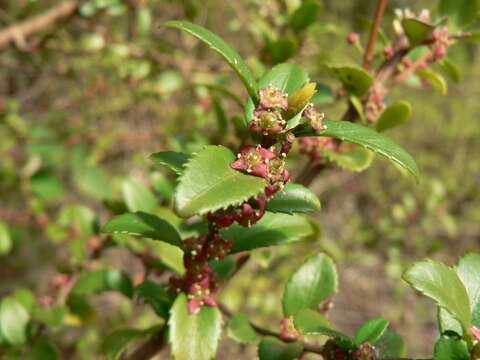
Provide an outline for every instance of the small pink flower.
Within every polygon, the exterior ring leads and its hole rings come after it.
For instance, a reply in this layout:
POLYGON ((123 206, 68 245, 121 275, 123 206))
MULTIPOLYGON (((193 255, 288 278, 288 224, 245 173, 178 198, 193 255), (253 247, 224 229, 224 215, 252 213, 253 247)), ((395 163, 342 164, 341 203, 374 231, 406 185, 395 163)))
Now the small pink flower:
POLYGON ((250 174, 261 177, 266 178, 268 177, 268 162, 272 159, 276 157, 275 153, 269 150, 263 148, 259 146, 247 146, 242 149, 240 154, 238 155, 238 159, 230 164, 233 169, 244 171, 250 174))
POLYGON ((266 88, 259 89, 260 103, 260 107, 267 109, 274 109, 279 108, 283 110, 288 110, 288 94, 285 93, 269 84, 266 88))
POLYGON ((477 327, 473 325, 471 325, 470 330, 474 338, 478 341, 480 341, 480 328, 477 327))
POLYGON ((303 116, 304 116, 309 120, 309 124, 311 125, 313 129, 317 131, 321 131, 326 129, 326 127, 323 123, 324 118, 324 114, 319 112, 314 108, 313 104, 309 103, 303 112, 303 116))
POLYGON ((393 48, 391 47, 385 47, 383 51, 385 56, 388 57, 392 57, 394 53, 393 48))
POLYGON ((353 45, 359 41, 359 34, 355 32, 350 32, 347 36, 347 41, 348 43, 353 45))

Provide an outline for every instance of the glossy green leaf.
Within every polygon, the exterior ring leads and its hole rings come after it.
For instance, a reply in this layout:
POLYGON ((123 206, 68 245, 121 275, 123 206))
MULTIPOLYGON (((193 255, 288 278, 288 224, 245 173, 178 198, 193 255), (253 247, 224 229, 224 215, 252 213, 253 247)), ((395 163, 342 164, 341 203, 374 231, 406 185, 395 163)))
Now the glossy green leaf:
POLYGON ((324 316, 317 312, 310 309, 303 309, 296 314, 294 318, 294 324, 296 329, 300 332, 305 335, 325 335, 339 340, 345 345, 350 348, 356 348, 356 345, 354 339, 345 334, 344 334, 333 329, 331 324, 324 316))
POLYGON ((133 285, 127 274, 117 269, 104 269, 100 270, 96 270, 83 273, 79 278, 72 289, 72 293, 76 295, 85 295, 103 292, 106 291, 118 291, 129 297, 133 297, 133 285))
POLYGON ((209 360, 214 358, 221 333, 222 318, 219 310, 215 307, 202 306, 200 312, 195 315, 189 314, 187 307, 187 297, 184 293, 178 295, 173 305, 170 313, 171 315, 168 323, 169 327, 169 340, 171 344, 173 356, 175 360, 209 360))
POLYGON ((408 282, 412 287, 434 300, 438 305, 451 313, 455 318, 461 322, 463 329, 467 329, 471 320, 471 315, 470 304, 467 291, 455 271, 442 263, 429 260, 425 260, 414 264, 408 269, 403 276, 404 280, 408 282))
POLYGON ((183 262, 183 251, 179 247, 171 245, 165 242, 159 241, 149 241, 148 246, 152 251, 161 261, 165 266, 174 271, 182 275, 184 274, 185 270, 183 262))
POLYGON ((135 329, 123 329, 121 330, 117 330, 113 332, 106 336, 102 345, 102 351, 105 356, 107 360, 115 360, 119 359, 122 354, 127 348, 130 344, 139 339, 145 335, 144 331, 135 329))
POLYGON ((160 152, 150 155, 150 159, 162 165, 166 166, 173 171, 179 175, 181 175, 184 171, 184 167, 186 163, 187 163, 191 156, 187 154, 179 152, 167 151, 163 151, 165 152, 160 152))
POLYGON ((47 342, 41 340, 36 342, 23 359, 26 360, 58 360, 58 353, 54 346, 47 342))
POLYGON ((466 342, 460 339, 451 338, 447 337, 442 337, 436 342, 435 346, 433 360, 470 360, 470 354, 466 342))
POLYGON ((321 148, 320 151, 325 155, 327 159, 338 164, 342 168, 351 171, 360 172, 368 168, 371 164, 374 158, 374 153, 371 151, 363 147, 357 147, 357 146, 347 151, 338 153, 325 148, 321 148))
POLYGON ((319 15, 322 8, 322 4, 317 0, 307 0, 301 3, 301 4, 293 13, 290 20, 290 26, 295 32, 299 32, 304 30, 313 24, 317 19, 319 15))
POLYGON ((373 318, 364 323, 357 331, 355 335, 355 342, 359 345, 365 342, 373 343, 379 340, 386 330, 390 322, 387 319, 380 317, 377 318, 373 318))
POLYGON ((123 197, 127 206, 128 210, 133 212, 137 211, 141 211, 152 212, 156 209, 157 205, 157 201, 154 195, 148 187, 141 183, 135 180, 128 179, 123 181, 122 185, 122 189, 123 197))
POLYGON ((310 257, 294 272, 286 283, 282 302, 284 317, 292 316, 299 311, 306 308, 316 310, 322 301, 326 299, 337 291, 338 283, 336 268, 331 258, 325 254, 320 253, 310 257))
POLYGON ((249 228, 234 224, 230 228, 220 231, 224 237, 232 237, 233 241, 232 253, 250 250, 262 247, 281 245, 298 241, 312 234, 313 230, 311 225, 307 219, 300 215, 288 215, 279 213, 277 214, 267 212, 259 222, 249 228))
POLYGON ((309 189, 301 185, 293 183, 288 183, 283 190, 274 195, 267 203, 267 210, 273 212, 278 212, 290 214, 298 212, 302 213, 319 211, 321 207, 318 196, 309 189))
POLYGON ((419 45, 428 40, 433 39, 432 34, 435 27, 434 26, 412 18, 407 18, 402 20, 402 26, 411 46, 413 47, 419 45))
POLYGON ((138 286, 135 290, 135 294, 143 298, 144 302, 152 307, 157 315, 163 318, 167 318, 173 300, 169 294, 168 295, 168 290, 165 285, 162 285, 151 280, 146 280, 138 286))
MULTIPOLYGON (((310 136, 314 135, 319 136, 329 136, 363 146, 377 153, 386 157, 390 160, 405 168, 418 180, 419 172, 416 164, 412 156, 401 147, 391 140, 375 131, 363 126, 346 121, 339 121, 325 120, 324 122, 327 126, 326 130, 315 133, 305 133, 305 135, 310 136)), ((304 134, 298 134, 301 136, 304 134)))
POLYGON ((376 131, 382 132, 386 130, 394 127, 405 122, 410 119, 411 113, 411 106, 409 102, 403 101, 397 101, 386 108, 381 115, 378 120, 376 124, 376 131))
POLYGON ((0 256, 8 254, 12 248, 13 245, 12 242, 10 231, 7 224, 5 222, 1 221, 0 221, 0 256))
POLYGON ((329 69, 332 75, 342 82, 344 86, 350 94, 360 97, 366 94, 373 82, 372 76, 362 68, 353 66, 330 66, 329 69))
POLYGON ((460 259, 459 263, 454 269, 467 290, 470 302, 470 307, 472 311, 472 324, 480 328, 480 259, 480 255, 476 253, 469 253, 460 259))
POLYGON ((393 332, 385 331, 381 337, 381 338, 376 341, 373 345, 377 348, 380 354, 380 357, 385 358, 389 358, 402 357, 406 356, 406 346, 405 342, 401 336, 393 332))
POLYGON ((185 171, 179 179, 179 184, 177 187, 175 197, 175 207, 178 214, 183 217, 189 217, 195 215, 201 215, 234 205, 240 204, 263 191, 266 183, 263 178, 245 174, 230 167, 230 163, 236 159, 234 154, 228 149, 222 146, 207 146, 193 156, 185 167, 185 171))
POLYGON ((27 311, 18 301, 11 297, 4 297, 0 304, 0 334, 4 341, 12 345, 21 345, 26 343, 27 339, 27 326, 30 319, 30 316, 27 311))
POLYGON ((180 29, 196 37, 208 45, 213 50, 219 53, 228 63, 237 74, 245 86, 249 95, 253 100, 258 98, 256 82, 249 68, 238 53, 232 48, 221 38, 210 31, 198 25, 183 21, 170 21, 163 24, 162 26, 180 29))
POLYGON ((259 344, 258 351, 259 360, 294 360, 302 353, 303 349, 301 345, 297 343, 286 343, 276 338, 272 337, 264 337, 259 344))
POLYGON ((452 332, 458 334, 458 336, 463 337, 463 331, 461 323, 452 316, 451 313, 444 309, 439 307, 437 310, 437 314, 440 333, 443 334, 451 334, 452 332))
POLYGON ((227 326, 229 335, 231 337, 238 342, 243 343, 250 343, 256 340, 257 336, 255 331, 250 324, 247 315, 241 312, 236 312, 238 313, 233 314, 229 321, 227 326))
POLYGON ((416 74, 422 78, 426 79, 437 91, 444 95, 446 94, 448 89, 447 84, 443 76, 427 68, 427 69, 418 70, 416 74))
POLYGON ((182 248, 183 246, 182 240, 176 228, 166 221, 154 215, 139 211, 134 213, 127 213, 116 217, 111 220, 103 227, 102 232, 115 234, 119 233, 145 237, 151 239, 163 241, 175 246, 182 248))
POLYGON ((218 281, 222 281, 228 278, 235 270, 236 266, 236 262, 234 258, 229 256, 227 258, 212 261, 209 263, 212 269, 218 276, 218 281))

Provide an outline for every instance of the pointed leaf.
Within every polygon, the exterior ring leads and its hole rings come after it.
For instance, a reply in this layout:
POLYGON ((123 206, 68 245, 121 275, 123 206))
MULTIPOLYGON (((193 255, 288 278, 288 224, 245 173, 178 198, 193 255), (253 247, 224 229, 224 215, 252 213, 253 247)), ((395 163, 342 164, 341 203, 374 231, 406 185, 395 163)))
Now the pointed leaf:
POLYGON ((390 105, 389 105, 381 115, 376 124, 376 131, 382 132, 386 130, 394 127, 406 121, 410 118, 411 112, 411 106, 409 102, 403 101, 398 101, 390 105))
POLYGON ((177 297, 171 309, 169 323, 169 340, 172 346, 172 352, 175 360, 209 360, 214 358, 217 348, 221 332, 222 318, 219 310, 215 307, 202 306, 200 312, 195 315, 189 314, 187 307, 187 298, 185 294, 181 293, 177 297))
POLYGON ((234 154, 228 149, 222 146, 207 146, 194 155, 186 165, 184 173, 179 179, 179 184, 177 187, 175 197, 175 205, 177 213, 183 217, 189 217, 195 215, 201 215, 234 205, 240 204, 246 200, 257 195, 263 191, 266 183, 265 179, 258 177, 245 174, 230 167, 230 163, 236 159, 234 154))
POLYGON ((385 358, 389 358, 402 357, 406 355, 406 347, 405 342, 401 336, 393 332, 385 331, 381 338, 376 341, 373 345, 377 348, 380 354, 380 357, 385 358))
POLYGON ((291 17, 290 22, 290 26, 295 32, 299 32, 306 29, 314 23, 317 19, 320 12, 322 8, 322 4, 317 0, 306 0, 294 11, 291 17))
POLYGON ((241 343, 250 343, 256 340, 257 336, 255 331, 250 324, 248 318, 245 314, 241 312, 236 312, 238 313, 233 314, 228 323, 228 329, 230 338, 231 336, 235 340, 241 343))
POLYGON ((442 263, 429 260, 425 260, 415 264, 407 270, 403 277, 411 286, 425 295, 436 301, 438 305, 451 313, 455 318, 461 322, 463 329, 468 329, 471 318, 470 304, 467 292, 464 286, 455 271, 442 263))
POLYGON ((467 291, 469 297, 471 310, 472 310, 472 324, 480 328, 480 254, 470 253, 460 259, 459 263, 454 269, 464 285, 467 291))
POLYGON ((450 60, 449 58, 445 57, 444 58, 438 61, 438 63, 442 70, 449 78, 455 82, 459 82, 460 81, 462 77, 459 69, 457 65, 450 60))
POLYGON ((16 300, 10 297, 4 297, 0 304, 0 335, 8 344, 15 345, 20 345, 25 344, 27 337, 27 326, 30 319, 30 316, 25 308, 16 300))
POLYGON ((305 308, 316 310, 322 301, 337 291, 338 282, 336 269, 332 259, 325 254, 319 253, 308 258, 292 275, 286 284, 282 302, 284 317, 292 316, 299 311, 305 308))
POLYGON ((319 211, 321 206, 317 195, 307 188, 301 185, 292 183, 288 183, 283 190, 274 195, 267 203, 267 210, 273 212, 278 212, 290 214, 298 212, 302 213, 309 212, 319 211))
POLYGON ((167 151, 163 151, 165 152, 160 152, 150 155, 150 159, 162 165, 166 166, 179 175, 183 173, 184 169, 184 165, 187 163, 190 158, 190 155, 183 153, 179 152, 167 151))
POLYGON ((355 338, 355 342, 359 345, 365 342, 373 343, 380 339, 386 330, 390 322, 386 319, 381 317, 371 319, 364 323, 356 333, 355 338))
POLYGON ((157 283, 151 280, 146 280, 138 286, 135 290, 135 294, 143 298, 145 303, 150 305, 154 310, 156 314, 163 318, 167 318, 169 313, 170 308, 172 304, 173 299, 169 295, 167 291, 168 290, 167 286, 157 283))
POLYGON ((412 48, 413 47, 419 45, 428 40, 433 39, 432 34, 435 27, 434 26, 412 18, 407 18, 402 20, 402 26, 412 48))
POLYGON ((470 356, 467 345, 464 340, 446 337, 442 337, 436 342, 435 347, 433 360, 469 360, 470 356))
MULTIPOLYGON (((409 153, 390 139, 366 127, 346 121, 338 121, 326 120, 327 129, 323 131, 315 133, 305 133, 306 136, 329 136, 363 146, 386 157, 390 160, 405 168, 418 180, 419 172, 415 161, 409 153)), ((300 137, 305 134, 299 134, 300 137)))
POLYGON ((5 255, 9 253, 12 247, 12 241, 10 233, 8 226, 5 222, 1 221, 0 222, 0 256, 5 255))
POLYGON ((105 355, 107 360, 115 360, 119 359, 122 354, 127 348, 129 344, 139 339, 145 335, 144 331, 135 329, 124 329, 115 331, 106 336, 103 343, 102 347, 102 351, 105 355))
POLYGON ((107 233, 118 234, 118 233, 144 237, 163 241, 178 247, 183 248, 182 240, 175 227, 168 222, 154 215, 143 212, 138 212, 134 213, 127 213, 116 217, 111 220, 103 227, 102 232, 107 233))
POLYGON ((129 211, 135 212, 136 211, 140 211, 153 212, 157 206, 157 202, 155 197, 151 190, 143 184, 137 181, 130 179, 126 179, 122 184, 122 191, 125 202, 129 211))
POLYGON ((360 97, 366 94, 373 82, 372 76, 362 68, 353 66, 330 66, 329 69, 332 75, 342 82, 344 86, 350 94, 360 97))
POLYGON ((445 95, 447 92, 447 84, 443 76, 427 68, 427 69, 418 70, 416 74, 417 74, 422 78, 426 79, 434 88, 442 94, 445 95))
POLYGON ((301 345, 297 343, 286 343, 276 338, 272 337, 266 337, 259 343, 258 352, 259 360, 294 360, 302 353, 303 349, 301 345))
POLYGON ((301 240, 303 238, 312 234, 313 230, 309 222, 305 217, 298 215, 293 215, 266 213, 262 219, 256 224, 249 228, 234 224, 229 228, 222 231, 222 236, 227 237, 232 237, 233 241, 232 253, 250 250, 257 248, 286 244, 301 240))
POLYGON ((170 21, 163 24, 162 26, 180 29, 196 37, 208 45, 213 50, 219 53, 228 63, 235 72, 236 72, 240 79, 244 84, 250 97, 254 99, 258 98, 256 82, 247 64, 243 60, 240 55, 223 40, 218 36, 210 31, 198 25, 183 21, 170 21))

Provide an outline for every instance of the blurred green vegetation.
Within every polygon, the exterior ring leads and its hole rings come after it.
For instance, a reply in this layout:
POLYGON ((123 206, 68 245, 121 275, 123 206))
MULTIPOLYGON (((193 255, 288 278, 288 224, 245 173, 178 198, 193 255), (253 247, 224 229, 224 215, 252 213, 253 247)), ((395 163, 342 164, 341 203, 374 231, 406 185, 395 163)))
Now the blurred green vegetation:
MULTIPOLYGON (((241 53, 258 76, 267 67, 290 58, 308 68, 313 80, 326 85, 318 103, 328 119, 339 119, 346 110, 346 103, 333 101, 340 86, 325 70, 324 64, 361 62, 361 54, 344 40, 350 31, 358 31, 365 45, 376 1, 324 1, 317 21, 306 30, 295 24, 296 34, 287 25, 289 11, 297 6, 300 0, 249 0, 233 1, 203 0, 159 0, 141 1, 97 0, 83 3, 77 12, 54 26, 0 50, 0 261, 0 297, 17 293, 35 294, 37 301, 49 293, 51 278, 59 272, 71 273, 80 268, 118 267, 128 273, 136 286, 145 277, 143 265, 127 248, 142 255, 150 248, 157 263, 153 276, 162 280, 165 268, 178 269, 178 254, 166 246, 153 246, 122 236, 106 240, 97 233, 101 223, 126 209, 151 211, 176 221, 169 209, 175 176, 150 162, 147 155, 162 150, 192 152, 211 142, 236 147, 240 143, 231 118, 243 114, 237 100, 244 101, 247 96, 232 72, 221 59, 188 35, 157 27, 172 18, 190 20, 216 32, 241 53), (95 241, 109 242, 100 257, 95 250, 95 241)), ((431 345, 436 337, 435 308, 408 289, 399 276, 412 261, 430 257, 453 264, 458 256, 480 246, 480 117, 479 48, 477 43, 458 42, 450 48, 448 56, 459 67, 459 82, 448 81, 448 94, 443 96, 430 87, 424 89, 414 81, 395 89, 386 102, 404 99, 412 103, 412 119, 387 133, 414 156, 421 170, 421 182, 417 184, 377 157, 369 169, 358 174, 338 169, 322 174, 312 185, 323 205, 318 217, 319 237, 300 244, 255 252, 254 258, 224 290, 221 299, 232 308, 256 315, 251 320, 275 329, 281 312, 281 289, 289 275, 307 255, 319 249, 327 252, 339 263, 340 289, 330 316, 347 334, 368 318, 381 315, 390 319, 394 330, 406 337, 410 353, 420 356, 431 353, 431 345)), ((98 359, 103 338, 109 331, 129 325, 145 328, 159 323, 151 309, 145 306, 136 309, 122 294, 106 292, 86 301, 83 297, 72 298, 70 311, 61 307, 58 324, 50 318, 46 335, 67 359, 98 359)), ((56 1, 0 0, 0 23, 2 28, 49 9, 56 1)), ((383 29, 388 38, 394 8, 436 9, 437 1, 396 0, 389 3, 383 29)), ((223 341, 218 359, 253 358, 256 349, 223 341)), ((304 161, 298 156, 291 161, 291 169, 300 168, 304 161)))

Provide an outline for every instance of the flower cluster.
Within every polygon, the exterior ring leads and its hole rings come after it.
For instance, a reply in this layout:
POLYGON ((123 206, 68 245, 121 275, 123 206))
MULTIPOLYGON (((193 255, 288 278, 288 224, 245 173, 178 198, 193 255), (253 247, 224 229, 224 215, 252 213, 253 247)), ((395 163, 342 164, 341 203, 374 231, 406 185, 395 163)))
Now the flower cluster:
POLYGON ((284 131, 286 126, 286 122, 283 118, 282 111, 286 111, 288 108, 288 95, 270 84, 265 88, 259 90, 260 101, 258 106, 254 111, 254 117, 249 123, 249 128, 253 131, 267 136, 268 135, 276 134, 284 131))
POLYGON ((325 117, 324 113, 322 113, 315 109, 312 103, 311 103, 309 104, 308 104, 303 112, 303 116, 307 118, 308 122, 306 123, 309 125, 316 131, 321 131, 326 129, 326 127, 323 123, 323 121, 325 117))
POLYGON ((322 148, 333 151, 335 147, 333 138, 329 137, 303 137, 300 141, 300 152, 306 155, 312 159, 319 159, 323 157, 323 153, 321 151, 322 148))
POLYGON ((382 84, 378 83, 374 83, 371 87, 369 91, 366 103, 366 116, 369 121, 375 121, 383 111, 385 108, 385 90, 382 84))
POLYGON ((448 27, 442 27, 442 28, 434 30, 433 33, 434 42, 431 46, 433 57, 432 61, 436 61, 442 59, 446 54, 447 48, 451 42, 449 38, 449 31, 448 27))
POLYGON ((209 264, 209 261, 223 259, 229 252, 232 246, 232 242, 230 238, 224 239, 220 236, 217 230, 213 229, 209 234, 189 238, 184 240, 185 251, 183 260, 186 271, 185 278, 171 277, 170 283, 174 293, 186 292, 188 299, 188 309, 191 314, 195 314, 199 312, 202 305, 213 306, 217 306, 216 301, 212 295, 218 290, 218 276, 213 271, 209 264))
POLYGON ((367 342, 365 342, 356 349, 346 349, 339 344, 336 339, 331 339, 326 342, 324 346, 321 354, 325 360, 374 360, 378 358, 379 354, 377 350, 371 345, 367 342))

